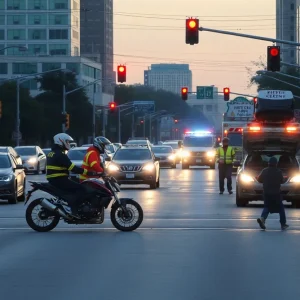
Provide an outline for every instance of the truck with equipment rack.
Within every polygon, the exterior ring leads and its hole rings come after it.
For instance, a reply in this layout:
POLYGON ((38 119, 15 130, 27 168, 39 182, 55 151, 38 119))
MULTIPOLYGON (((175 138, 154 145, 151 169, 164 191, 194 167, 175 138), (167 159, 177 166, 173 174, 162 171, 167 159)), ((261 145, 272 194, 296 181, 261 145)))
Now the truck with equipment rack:
POLYGON ((296 154, 300 147, 300 124, 294 121, 294 99, 293 94, 289 91, 263 90, 259 92, 257 103, 255 109, 255 120, 247 125, 243 131, 243 146, 247 154, 238 171, 236 182, 236 206, 241 207, 246 205, 251 201, 259 201, 263 200, 263 185, 257 181, 257 177, 264 168, 268 166, 268 162, 271 157, 276 157, 278 164, 277 168, 281 168, 284 178, 281 188, 282 199, 291 202, 295 207, 300 207, 300 180, 299 163, 296 158, 296 154))

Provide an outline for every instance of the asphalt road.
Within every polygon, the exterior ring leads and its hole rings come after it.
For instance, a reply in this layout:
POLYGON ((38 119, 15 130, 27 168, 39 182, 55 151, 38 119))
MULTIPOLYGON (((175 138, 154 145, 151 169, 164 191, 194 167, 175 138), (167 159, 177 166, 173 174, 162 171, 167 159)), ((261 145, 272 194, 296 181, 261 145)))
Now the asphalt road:
MULTIPOLYGON (((235 195, 218 195, 217 170, 197 168, 189 170, 171 169, 161 170, 161 188, 157 190, 150 190, 146 187, 124 187, 120 196, 135 198, 144 209, 145 219, 140 229, 131 233, 123 233, 113 229, 108 216, 103 225, 73 226, 62 223, 50 233, 37 233, 29 229, 24 218, 25 210, 23 203, 11 206, 2 201, 0 211, 0 287, 1 299, 27 299, 88 300, 92 299, 115 300, 119 298, 125 299, 162 300, 170 299, 175 300, 205 299, 252 300, 257 298, 298 300, 300 296, 299 282, 300 266, 298 262, 300 243, 300 210, 287 207, 286 212, 290 229, 281 233, 278 214, 270 216, 267 225, 268 229, 265 233, 259 229, 255 219, 261 214, 262 205, 257 204, 244 208, 236 208, 235 203, 235 195)), ((29 175, 28 180, 44 181, 46 177, 29 175)), ((36 192, 35 197, 42 196, 36 192)))

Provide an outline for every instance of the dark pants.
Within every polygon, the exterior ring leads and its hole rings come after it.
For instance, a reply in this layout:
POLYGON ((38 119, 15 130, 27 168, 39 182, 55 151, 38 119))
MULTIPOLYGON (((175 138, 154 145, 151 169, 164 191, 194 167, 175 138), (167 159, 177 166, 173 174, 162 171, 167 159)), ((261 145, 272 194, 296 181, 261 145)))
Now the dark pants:
POLYGON ((261 217, 265 219, 266 220, 270 212, 272 213, 272 206, 276 206, 276 210, 277 208, 280 216, 280 221, 281 225, 285 225, 286 223, 286 218, 284 206, 282 202, 282 197, 279 195, 268 195, 264 194, 264 208, 262 212, 261 217))
POLYGON ((219 184, 220 192, 224 192, 224 183, 225 177, 227 180, 227 189, 228 191, 232 191, 232 164, 219 164, 219 184))
POLYGON ((66 177, 64 178, 50 179, 49 182, 50 184, 63 191, 64 191, 69 194, 73 194, 74 196, 74 201, 70 202, 69 205, 73 208, 78 208, 79 205, 83 202, 85 197, 87 196, 87 192, 86 188, 82 185, 71 180, 66 177))

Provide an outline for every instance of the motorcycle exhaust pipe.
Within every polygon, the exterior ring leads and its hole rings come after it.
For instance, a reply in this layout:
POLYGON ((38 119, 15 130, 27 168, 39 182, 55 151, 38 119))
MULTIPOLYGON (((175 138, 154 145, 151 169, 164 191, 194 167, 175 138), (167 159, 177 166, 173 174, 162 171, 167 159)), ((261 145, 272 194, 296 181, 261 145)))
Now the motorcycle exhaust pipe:
POLYGON ((66 213, 56 206, 48 201, 47 199, 43 199, 40 204, 41 204, 41 206, 49 210, 50 211, 55 211, 59 213, 59 215, 66 219, 71 220, 72 218, 66 214, 66 213))

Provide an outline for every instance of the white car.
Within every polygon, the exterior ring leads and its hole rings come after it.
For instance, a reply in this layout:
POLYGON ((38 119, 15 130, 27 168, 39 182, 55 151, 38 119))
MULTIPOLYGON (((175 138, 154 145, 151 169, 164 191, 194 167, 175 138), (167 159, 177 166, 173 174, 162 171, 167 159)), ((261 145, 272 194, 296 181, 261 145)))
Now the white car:
POLYGON ((39 146, 19 146, 14 148, 17 153, 19 154, 22 159, 25 171, 28 172, 32 172, 36 174, 40 173, 41 170, 44 175, 46 172, 46 156, 45 154, 39 146))

